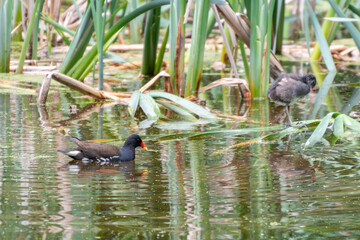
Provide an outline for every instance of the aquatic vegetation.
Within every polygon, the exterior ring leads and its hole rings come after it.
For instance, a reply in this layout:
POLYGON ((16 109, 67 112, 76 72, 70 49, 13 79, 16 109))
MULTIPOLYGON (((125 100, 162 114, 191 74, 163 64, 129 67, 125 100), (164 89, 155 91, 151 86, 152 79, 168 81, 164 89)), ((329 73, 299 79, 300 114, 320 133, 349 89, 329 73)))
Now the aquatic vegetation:
MULTIPOLYGON (((360 94, 358 61, 357 55, 356 32, 347 27, 330 30, 330 35, 322 32, 326 24, 322 18, 335 2, 344 15, 336 19, 328 17, 325 21, 350 22, 357 31, 358 23, 352 12, 358 11, 359 3, 351 1, 217 0, 188 1, 182 0, 146 0, 82 1, 73 2, 71 15, 79 25, 69 26, 44 13, 37 22, 41 7, 46 8, 50 5, 38 0, 24 44, 20 61, 10 62, 10 70, 51 64, 52 69, 45 68, 47 78, 23 74, 0 74, 0 143, 0 222, 3 238, 61 239, 66 238, 147 239, 233 239, 344 238, 357 239, 359 234, 359 157, 359 108, 360 94), (135 161, 112 163, 87 161, 91 156, 72 161, 55 150, 71 148, 70 136, 118 145, 133 133, 139 134, 151 151, 137 151, 135 161), (271 81, 283 72, 315 75, 320 88, 296 103, 291 110, 296 127, 284 128, 284 109, 271 105, 265 97, 271 81), (43 92, 40 83, 50 83, 51 77, 64 85, 54 84, 49 92, 49 101, 39 101, 43 92), (314 39, 321 44, 321 61, 308 62, 314 39), (350 41, 334 54, 330 39, 350 37, 350 41), (104 61, 104 91, 96 88, 95 81, 100 78, 104 61), (204 69, 221 59, 221 69, 204 69), (26 60, 26 51, 29 56, 40 57, 39 61, 26 60), (224 25, 220 36, 215 24, 224 25), (243 96, 238 89, 239 84, 246 92, 243 96), (66 55, 62 64, 58 54, 66 55), (57 43, 71 47, 63 46, 51 49, 57 43), (305 46, 304 36, 309 48, 309 55, 305 46), (219 20, 217 12, 225 22, 219 20), (286 45, 281 48, 282 39, 286 45)), ((104 156, 104 145, 95 144, 91 151, 104 156)), ((128 154, 126 160, 132 159, 134 149, 123 148, 128 154)), ((1 44, 6 34, 0 35, 0 52, 6 52, 1 44)), ((109 161, 120 153, 111 151, 109 161)), ((80 158, 78 149, 69 153, 80 158)), ((17 24, 9 29, 19 29, 17 24)))
POLYGON ((336 112, 331 112, 326 115, 321 121, 305 144, 305 147, 310 147, 324 139, 324 134, 328 129, 332 131, 332 137, 328 140, 324 141, 329 144, 333 144, 339 139, 345 136, 345 130, 348 129, 356 132, 360 132, 360 123, 347 115, 336 112))
POLYGON ((132 97, 129 103, 129 108, 130 116, 134 117, 136 111, 139 106, 150 120, 157 120, 162 116, 159 108, 158 103, 183 117, 188 120, 197 121, 197 119, 194 115, 198 116, 199 118, 210 119, 216 119, 216 116, 208 111, 202 107, 190 101, 172 94, 164 92, 152 91, 148 93, 142 93, 139 91, 135 91, 132 95, 132 97), (164 99, 168 101, 160 100, 164 99))
POLYGON ((0 22, 3 24, 0 24, 0 50, 1 54, 0 59, 0 72, 8 72, 9 70, 10 56, 11 34, 11 30, 12 10, 12 0, 5 0, 0 2, 0 22))

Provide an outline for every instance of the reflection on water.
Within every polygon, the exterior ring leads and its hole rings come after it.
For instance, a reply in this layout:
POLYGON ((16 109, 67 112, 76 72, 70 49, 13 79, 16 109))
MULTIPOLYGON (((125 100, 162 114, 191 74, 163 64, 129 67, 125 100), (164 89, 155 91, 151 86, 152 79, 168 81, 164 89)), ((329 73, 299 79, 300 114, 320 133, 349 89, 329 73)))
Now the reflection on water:
MULTIPOLYGON (((260 136, 263 132, 237 136, 221 135, 160 141, 152 136, 187 132, 242 128, 277 124, 275 118, 281 115, 269 106, 267 101, 259 101, 252 104, 249 114, 247 104, 245 114, 250 120, 245 123, 231 120, 192 126, 190 131, 172 124, 171 129, 158 123, 149 122, 147 127, 140 127, 138 122, 128 118, 126 105, 92 103, 85 100, 71 98, 65 94, 57 92, 49 97, 55 103, 38 109, 33 96, 0 93, 0 142, 0 239, 94 239, 98 238, 105 239, 239 239, 342 238, 356 239, 360 236, 359 225, 360 209, 359 144, 357 139, 345 140, 332 147, 319 145, 303 151, 301 146, 311 133, 301 134, 269 143, 260 143, 237 149, 231 149, 223 154, 212 156, 215 151, 260 136), (74 147, 67 134, 84 139, 124 139, 133 132, 141 134, 150 151, 137 151, 136 160, 131 162, 107 163, 72 161, 66 156, 60 154, 55 150, 74 147), (69 105, 76 105, 76 114, 69 111, 69 105)), ((293 107, 292 113, 297 120, 307 119, 311 110, 305 107, 310 105, 306 100, 293 107)), ((318 118, 327 113, 322 104, 317 110, 318 118)), ((354 102, 357 98, 356 91, 350 105, 356 108, 354 102)), ((122 140, 111 143, 122 145, 122 140)), ((352 111, 346 104, 346 112, 352 111)))

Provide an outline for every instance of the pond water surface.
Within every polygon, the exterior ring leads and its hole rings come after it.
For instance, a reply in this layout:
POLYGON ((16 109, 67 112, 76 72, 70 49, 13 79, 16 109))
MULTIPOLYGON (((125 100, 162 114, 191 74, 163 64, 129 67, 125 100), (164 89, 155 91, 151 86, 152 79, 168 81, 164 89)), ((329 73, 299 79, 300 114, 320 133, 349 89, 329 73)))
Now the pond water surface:
MULTIPOLYGON (((130 119, 126 105, 96 103, 62 87, 54 88, 45 108, 37 107, 35 96, 24 92, 0 91, 0 239, 296 239, 300 238, 317 239, 339 238, 360 239, 360 145, 358 135, 352 132, 332 146, 320 143, 306 150, 302 147, 312 132, 296 134, 277 140, 252 144, 239 148, 234 148, 217 155, 211 154, 232 145, 254 139, 269 132, 266 127, 275 125, 285 115, 266 100, 256 100, 241 107, 234 93, 236 88, 215 88, 202 97, 207 100, 207 106, 234 116, 242 115, 246 120, 227 117, 212 122, 190 123, 183 120, 149 122, 140 113, 136 119, 130 119), (113 164, 107 164, 73 161, 55 150, 74 147, 68 134, 83 139, 105 139, 112 144, 122 145, 124 139, 132 133, 139 133, 150 150, 136 149, 136 161, 113 164), (194 137, 166 135, 224 130, 224 134, 212 134, 194 137), (225 130, 264 128, 247 134, 228 134, 225 130), (77 114, 70 114, 69 105, 77 105, 77 114)), ((324 98, 319 100, 320 90, 299 102, 292 110, 293 121, 320 118, 332 111, 339 111, 357 117, 360 109, 357 89, 348 87, 348 83, 359 83, 355 73, 347 72, 338 74, 324 98)), ((36 88, 41 79, 32 81, 32 86, 36 88)), ((134 81, 133 87, 141 87, 141 82, 134 81)), ((11 80, 12 76, 0 77, 11 80)))

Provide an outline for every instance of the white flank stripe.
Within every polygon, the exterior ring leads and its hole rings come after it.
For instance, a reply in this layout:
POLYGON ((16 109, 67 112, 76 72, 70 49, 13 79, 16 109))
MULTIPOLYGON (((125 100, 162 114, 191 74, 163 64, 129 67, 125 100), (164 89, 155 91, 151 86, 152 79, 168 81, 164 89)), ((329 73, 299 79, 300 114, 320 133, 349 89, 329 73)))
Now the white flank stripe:
POLYGON ((66 153, 67 155, 71 156, 75 156, 81 152, 77 150, 72 150, 74 151, 70 151, 66 153))

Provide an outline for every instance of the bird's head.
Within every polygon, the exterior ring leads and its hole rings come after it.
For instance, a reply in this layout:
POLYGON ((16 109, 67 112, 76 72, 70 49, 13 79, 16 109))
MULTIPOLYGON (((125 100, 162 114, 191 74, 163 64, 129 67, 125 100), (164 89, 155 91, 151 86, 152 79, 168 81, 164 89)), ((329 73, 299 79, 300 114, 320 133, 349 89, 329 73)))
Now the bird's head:
POLYGON ((135 148, 139 146, 145 149, 145 150, 149 150, 148 149, 144 143, 143 142, 139 135, 135 134, 134 134, 130 136, 126 139, 126 140, 124 144, 124 148, 126 146, 131 146, 135 148))
POLYGON ((316 85, 316 77, 312 74, 308 74, 306 75, 302 77, 304 78, 302 78, 304 82, 310 86, 312 90, 314 90, 316 85))

